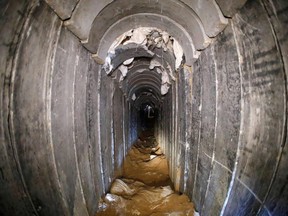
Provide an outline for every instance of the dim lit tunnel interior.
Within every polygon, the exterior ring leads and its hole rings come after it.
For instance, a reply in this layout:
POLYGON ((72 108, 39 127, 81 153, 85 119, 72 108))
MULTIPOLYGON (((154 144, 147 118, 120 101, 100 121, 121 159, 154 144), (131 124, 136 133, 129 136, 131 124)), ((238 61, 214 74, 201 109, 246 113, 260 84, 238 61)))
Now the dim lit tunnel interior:
POLYGON ((107 192, 128 151, 143 130, 152 129, 169 162, 169 173, 176 190, 188 195, 201 216, 259 215, 288 216, 287 93, 288 51, 288 0, 282 0, 131 0, 0 0, 0 7, 0 162, 0 215, 37 215, 73 215, 90 216, 95 215, 100 197, 107 192))

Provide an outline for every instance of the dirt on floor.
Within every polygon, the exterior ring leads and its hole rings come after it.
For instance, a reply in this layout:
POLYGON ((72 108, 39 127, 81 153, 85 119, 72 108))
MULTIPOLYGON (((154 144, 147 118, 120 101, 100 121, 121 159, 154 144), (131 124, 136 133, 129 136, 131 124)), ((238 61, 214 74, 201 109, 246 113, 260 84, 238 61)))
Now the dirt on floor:
POLYGON ((106 194, 104 198, 100 201, 97 216, 162 216, 166 215, 175 216, 194 216, 194 208, 193 204, 186 195, 177 193, 173 190, 173 186, 168 173, 168 163, 166 158, 161 149, 158 145, 154 137, 150 135, 146 135, 139 138, 127 155, 124 162, 123 169, 123 176, 112 183, 110 192, 106 194))

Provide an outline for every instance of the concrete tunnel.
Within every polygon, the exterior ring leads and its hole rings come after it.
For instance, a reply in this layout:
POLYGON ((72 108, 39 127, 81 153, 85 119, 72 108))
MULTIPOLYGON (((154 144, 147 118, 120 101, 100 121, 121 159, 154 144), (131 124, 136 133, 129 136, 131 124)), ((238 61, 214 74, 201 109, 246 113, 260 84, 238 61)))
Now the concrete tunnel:
POLYGON ((148 105, 158 112, 154 127, 155 135, 168 159, 170 176, 177 191, 185 193, 190 197, 201 216, 248 216, 252 215, 271 216, 288 216, 287 91, 288 51, 288 0, 282 0, 171 0, 30 0, 0 0, 0 96, 0 215, 11 216, 74 215, 91 216, 96 213, 98 200, 108 189, 133 142, 137 139, 141 124, 140 111, 148 105))

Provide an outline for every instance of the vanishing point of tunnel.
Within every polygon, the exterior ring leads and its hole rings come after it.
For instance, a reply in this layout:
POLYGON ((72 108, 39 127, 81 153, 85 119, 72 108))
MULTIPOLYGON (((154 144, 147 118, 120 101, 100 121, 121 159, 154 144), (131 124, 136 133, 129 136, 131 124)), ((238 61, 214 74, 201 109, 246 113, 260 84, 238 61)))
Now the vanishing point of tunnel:
MULTIPOLYGON (((178 194, 169 208, 178 209, 183 196, 196 213, 150 213, 149 206, 138 211, 132 201, 134 192, 124 196, 123 208, 129 211, 131 215, 175 215, 228 216, 288 216, 287 76, 288 72, 288 0, 0 0, 0 216, 94 216, 104 207, 103 200, 115 190, 115 184, 120 182, 129 192, 136 184, 153 192, 160 186, 162 195, 178 194), (158 163, 153 179, 145 169, 136 167, 139 161, 130 152, 145 152, 142 161, 154 163, 160 158, 165 159, 165 173, 158 163), (140 176, 149 182, 159 178, 164 175, 167 184, 143 186, 140 176), (148 146, 149 155, 145 149, 148 140, 153 139, 157 145, 148 146), (127 160, 131 162, 132 171, 126 172, 127 160), (126 179, 134 176, 136 180, 126 179)), ((157 207, 166 212, 165 202, 157 207)), ((152 203, 156 195, 145 200, 152 203)))

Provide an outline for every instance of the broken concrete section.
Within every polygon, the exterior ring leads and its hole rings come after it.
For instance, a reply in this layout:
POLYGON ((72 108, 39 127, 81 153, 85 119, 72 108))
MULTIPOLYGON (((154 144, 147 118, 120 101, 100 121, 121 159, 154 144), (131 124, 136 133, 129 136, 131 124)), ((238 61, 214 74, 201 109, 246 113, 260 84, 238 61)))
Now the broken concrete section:
MULTIPOLYGON (((121 73, 119 81, 122 82, 125 78, 127 74, 134 67, 133 62, 137 59, 142 58, 148 58, 150 61, 149 69, 157 71, 158 74, 161 74, 161 86, 158 87, 162 96, 167 94, 171 85, 171 80, 176 81, 174 74, 180 70, 183 64, 185 58, 182 46, 178 41, 166 32, 156 28, 142 27, 138 28, 129 30, 118 37, 112 44, 109 49, 103 68, 107 75, 111 75, 117 68, 121 73), (132 54, 133 57, 129 58, 132 54)), ((141 70, 137 70, 137 72, 143 72, 142 68, 141 70)), ((99 62, 99 58, 95 58, 97 62, 99 62)))
POLYGON ((104 63, 103 68, 108 75, 114 71, 117 68, 124 62, 132 58, 141 57, 152 58, 155 54, 149 50, 146 46, 141 46, 137 44, 133 43, 129 43, 131 44, 124 45, 120 45, 113 51, 109 52, 105 60, 105 65, 104 63))

